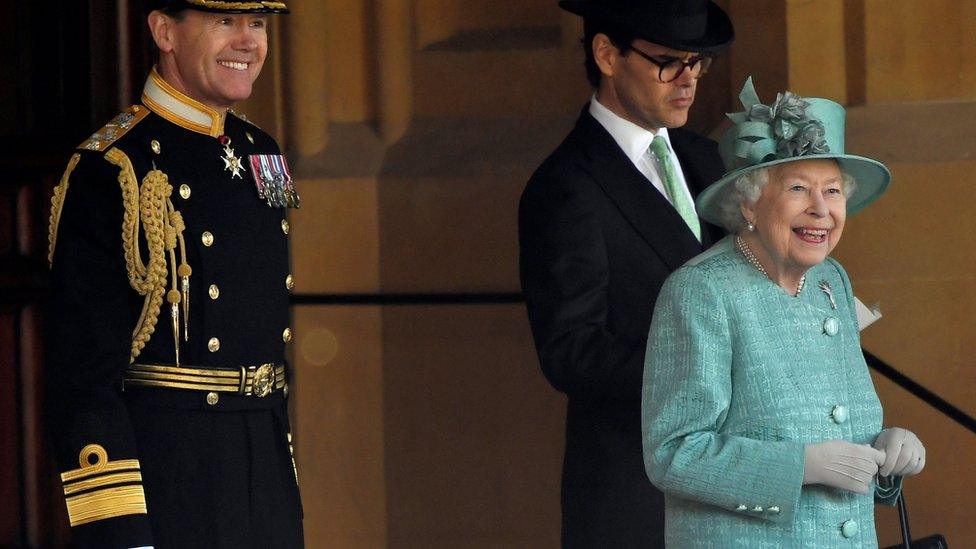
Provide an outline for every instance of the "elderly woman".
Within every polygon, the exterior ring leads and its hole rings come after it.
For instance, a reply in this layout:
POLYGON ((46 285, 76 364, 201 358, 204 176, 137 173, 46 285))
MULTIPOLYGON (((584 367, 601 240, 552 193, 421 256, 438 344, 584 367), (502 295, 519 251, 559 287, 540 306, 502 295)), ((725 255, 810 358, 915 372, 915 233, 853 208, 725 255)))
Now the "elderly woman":
POLYGON ((669 547, 875 547, 874 502, 893 503, 900 491, 901 477, 919 473, 925 465, 925 450, 915 435, 901 427, 882 430, 882 410, 861 352, 853 294, 847 273, 829 255, 841 238, 846 218, 875 200, 886 188, 891 176, 882 163, 844 153, 844 109, 832 101, 780 94, 772 107, 761 105, 749 79, 740 96, 747 110, 730 116, 735 124, 719 145, 729 173, 701 194, 696 205, 704 219, 724 224, 733 234, 678 270, 665 282, 654 312, 645 363, 642 410, 644 454, 647 474, 666 496, 666 538, 669 547))

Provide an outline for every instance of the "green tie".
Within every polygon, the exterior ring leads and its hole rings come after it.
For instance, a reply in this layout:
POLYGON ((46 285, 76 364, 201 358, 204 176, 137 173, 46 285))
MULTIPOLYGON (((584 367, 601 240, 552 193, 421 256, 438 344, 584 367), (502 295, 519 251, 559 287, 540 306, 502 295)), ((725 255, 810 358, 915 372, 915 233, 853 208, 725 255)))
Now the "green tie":
POLYGON ((693 204, 689 200, 676 175, 670 159, 670 153, 666 138, 657 135, 652 141, 650 148, 658 163, 667 195, 677 211, 699 241, 701 241, 701 232, 700 223, 693 204))

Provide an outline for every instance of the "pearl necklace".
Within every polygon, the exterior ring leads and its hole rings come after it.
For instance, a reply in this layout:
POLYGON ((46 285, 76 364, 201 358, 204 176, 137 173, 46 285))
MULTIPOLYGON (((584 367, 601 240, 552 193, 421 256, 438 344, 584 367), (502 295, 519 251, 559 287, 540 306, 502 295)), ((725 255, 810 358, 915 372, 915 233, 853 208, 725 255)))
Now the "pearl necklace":
MULTIPOLYGON (((736 235, 735 239, 737 248, 741 252, 748 262, 768 278, 770 278, 767 272, 760 263, 754 253, 740 236, 736 235)), ((797 287, 795 297, 799 297, 800 294, 805 284, 805 274, 800 277, 797 287)))

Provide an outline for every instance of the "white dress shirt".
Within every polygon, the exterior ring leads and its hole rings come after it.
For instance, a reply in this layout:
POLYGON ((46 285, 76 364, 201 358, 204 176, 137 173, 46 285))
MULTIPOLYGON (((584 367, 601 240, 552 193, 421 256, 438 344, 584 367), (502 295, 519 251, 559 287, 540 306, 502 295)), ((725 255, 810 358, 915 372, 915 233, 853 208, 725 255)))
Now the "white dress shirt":
POLYGON ((665 199, 670 201, 664 185, 663 178, 658 161, 650 150, 651 141, 660 134, 666 141, 670 152, 669 157, 676 175, 689 203, 695 204, 668 135, 667 128, 661 128, 654 132, 649 131, 617 115, 598 102, 595 95, 590 100, 589 112, 610 134, 627 157, 661 194, 665 199))

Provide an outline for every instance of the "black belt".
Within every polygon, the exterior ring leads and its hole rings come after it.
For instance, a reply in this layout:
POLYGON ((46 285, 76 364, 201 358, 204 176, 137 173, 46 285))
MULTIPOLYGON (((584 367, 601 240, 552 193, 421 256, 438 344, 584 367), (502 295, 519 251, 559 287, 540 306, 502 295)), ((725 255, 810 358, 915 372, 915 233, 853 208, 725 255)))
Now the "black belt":
POLYGON ((173 389, 207 392, 208 403, 215 404, 218 399, 217 393, 232 393, 244 396, 265 397, 278 390, 283 390, 287 395, 287 385, 285 379, 285 367, 281 364, 269 363, 255 366, 242 366, 237 369, 211 369, 176 366, 141 364, 132 364, 125 372, 123 382, 123 390, 128 386, 173 389))

